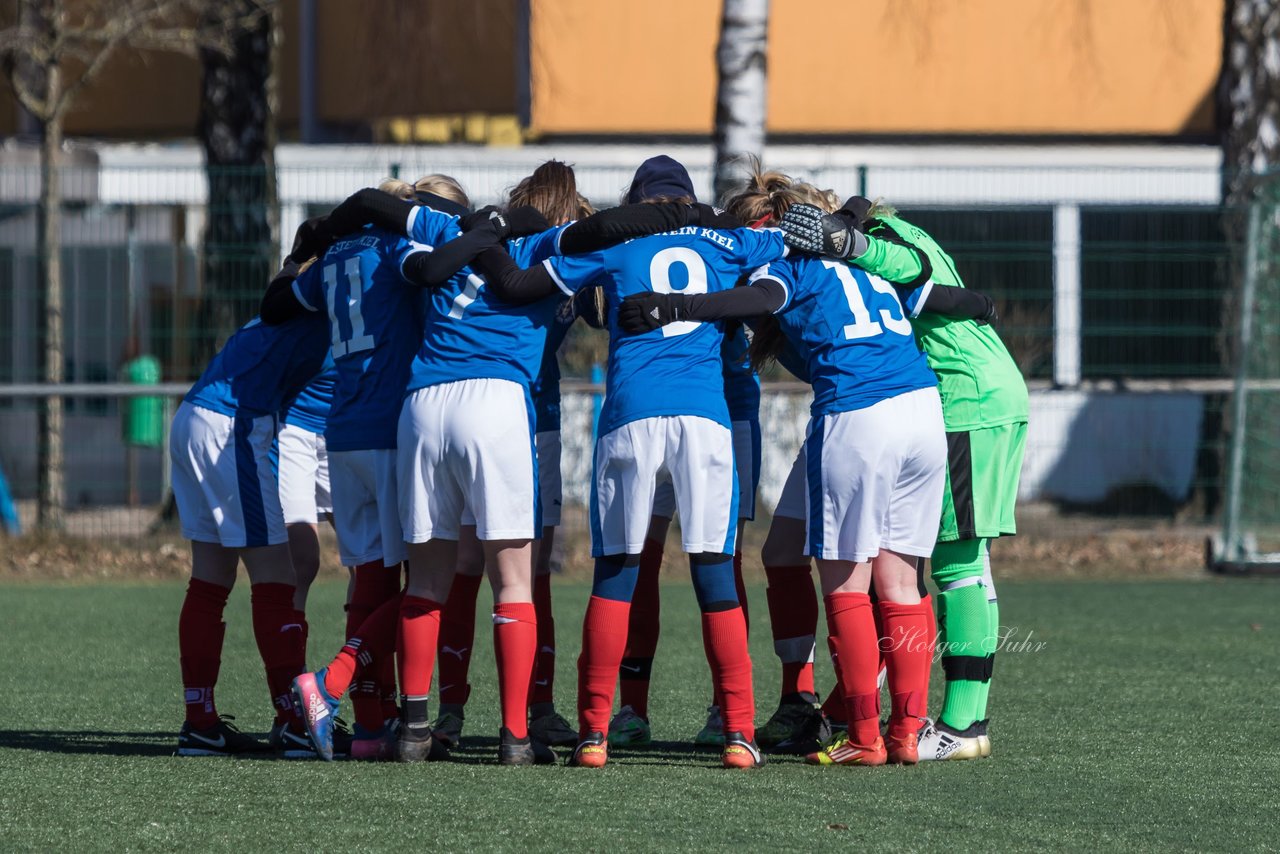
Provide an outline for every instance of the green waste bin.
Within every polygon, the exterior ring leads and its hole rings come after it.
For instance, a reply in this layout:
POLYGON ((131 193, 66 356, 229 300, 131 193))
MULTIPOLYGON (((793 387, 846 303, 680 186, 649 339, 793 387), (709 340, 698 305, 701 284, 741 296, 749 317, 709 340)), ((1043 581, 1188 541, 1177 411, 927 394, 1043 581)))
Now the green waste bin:
MULTIPOLYGON (((123 441, 127 446, 156 448, 161 447, 164 439, 164 398, 153 396, 126 398, 123 407, 123 441)), ((151 355, 141 355, 127 362, 122 368, 123 380, 129 384, 150 385, 160 383, 160 361, 151 355)))

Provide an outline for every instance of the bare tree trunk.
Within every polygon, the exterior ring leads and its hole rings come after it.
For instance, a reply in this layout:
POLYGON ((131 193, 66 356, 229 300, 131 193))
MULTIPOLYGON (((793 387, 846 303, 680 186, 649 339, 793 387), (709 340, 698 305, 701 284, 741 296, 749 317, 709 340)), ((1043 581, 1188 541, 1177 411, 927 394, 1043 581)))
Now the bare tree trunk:
MULTIPOLYGON (((62 111, 53 107, 41 123, 42 138, 40 151, 41 193, 38 210, 37 248, 42 338, 40 352, 41 380, 56 387, 64 381, 63 324, 63 291, 61 253, 61 183, 62 111)), ((63 531, 65 500, 63 440, 63 397, 54 395, 41 399, 38 411, 37 527, 43 531, 63 531)), ((57 105, 62 94, 61 70, 56 63, 43 68, 27 68, 28 82, 37 84, 46 105, 57 105)), ((61 9, 24 4, 23 12, 40 27, 50 29, 61 26, 61 9)))
MULTIPOLYGON (((197 361, 211 356, 219 339, 255 315, 262 288, 275 270, 277 243, 273 238, 271 206, 275 197, 272 107, 273 14, 260 16, 254 24, 237 29, 231 36, 231 52, 201 48, 203 101, 198 129, 204 149, 209 190, 203 266, 203 297, 194 351, 197 361)), ((221 0, 241 16, 253 11, 254 0, 221 0)), ((210 3, 210 16, 216 16, 223 10, 210 3)))
MULTIPOLYGON (((1252 199, 1254 191, 1267 169, 1280 162, 1280 40, 1280 3, 1275 0, 1227 0, 1224 12, 1223 60, 1219 88, 1219 119, 1223 152, 1224 201, 1231 207, 1243 205, 1252 199)), ((1238 234, 1243 237, 1243 222, 1241 218, 1238 234)))
POLYGON ((732 190, 741 173, 740 158, 748 154, 763 155, 767 104, 767 62, 766 58, 769 0, 725 0, 722 14, 720 38, 716 53, 718 77, 714 138, 715 151, 714 190, 717 200, 732 190))

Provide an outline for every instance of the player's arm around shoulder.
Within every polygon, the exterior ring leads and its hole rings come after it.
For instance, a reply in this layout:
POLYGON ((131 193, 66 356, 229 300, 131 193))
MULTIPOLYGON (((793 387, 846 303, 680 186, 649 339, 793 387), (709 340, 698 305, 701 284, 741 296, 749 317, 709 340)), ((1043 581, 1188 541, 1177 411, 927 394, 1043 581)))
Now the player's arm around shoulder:
POLYGON ((895 240, 883 235, 877 235, 874 229, 866 234, 867 248, 861 255, 849 259, 850 263, 891 283, 915 288, 929 280, 932 274, 932 265, 924 252, 904 241, 895 240))

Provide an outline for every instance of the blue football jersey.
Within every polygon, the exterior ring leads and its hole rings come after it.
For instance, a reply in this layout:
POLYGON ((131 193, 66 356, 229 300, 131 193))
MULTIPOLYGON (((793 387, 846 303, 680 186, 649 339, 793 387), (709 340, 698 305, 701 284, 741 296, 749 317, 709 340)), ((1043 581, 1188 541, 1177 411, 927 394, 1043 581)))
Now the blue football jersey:
POLYGON ((286 401, 296 397, 321 369, 328 349, 329 337, 328 323, 322 315, 306 314, 278 325, 266 325, 256 317, 231 336, 184 398, 187 402, 229 416, 243 415, 251 417, 277 416, 286 401))
POLYGON ((558 359, 558 352, 575 320, 572 300, 561 300, 547 333, 540 369, 530 388, 536 418, 536 432, 558 431, 561 427, 560 411, 561 401, 560 385, 561 375, 558 359))
MULTIPOLYGON (((414 358, 408 387, 410 391, 441 383, 486 378, 511 380, 529 389, 541 366, 547 336, 563 298, 557 295, 526 305, 513 305, 502 301, 490 293, 483 278, 465 266, 442 287, 432 289, 426 300, 426 318, 421 346, 414 358)), ((556 242, 561 226, 532 236, 508 241, 508 249, 514 261, 521 267, 532 266, 555 251, 556 242)))
POLYGON ((745 328, 738 323, 734 332, 725 334, 721 352, 723 367, 724 393, 731 421, 757 421, 759 417, 760 400, 761 396, 759 377, 751 367, 749 351, 749 342, 745 328))
MULTIPOLYGON (((341 451, 395 448, 398 420, 414 354, 421 343, 423 289, 405 280, 401 266, 414 253, 428 251, 428 247, 378 229, 368 228, 337 242, 294 283, 295 295, 310 309, 325 313, 330 324, 333 360, 337 369, 337 379, 325 434, 328 450, 341 451)), ((418 221, 432 221, 432 216, 421 216, 418 221)))
POLYGON ((321 370, 295 398, 286 402, 280 413, 280 422, 318 434, 324 433, 333 398, 334 387, 337 374, 331 355, 327 354, 321 370))
POLYGON ((908 317, 923 296, 923 288, 912 292, 904 303, 889 282, 839 261, 802 257, 771 264, 753 274, 752 279, 769 278, 780 282, 787 289, 787 300, 777 314, 783 331, 796 351, 807 356, 807 371, 815 393, 811 411, 814 416, 860 409, 909 391, 937 386, 937 380, 915 340, 908 317))
POLYGON ((600 251, 577 256, 558 256, 543 262, 561 287, 569 296, 582 287, 603 283, 606 293, 610 339, 606 393, 598 430, 601 436, 631 421, 656 416, 696 415, 730 426, 729 414, 725 399, 721 346, 723 338, 722 324, 684 321, 639 335, 623 334, 617 324, 617 309, 625 296, 646 292, 699 294, 727 290, 752 269, 784 257, 786 250, 780 230, 722 230, 688 227, 666 233, 637 239, 600 251))

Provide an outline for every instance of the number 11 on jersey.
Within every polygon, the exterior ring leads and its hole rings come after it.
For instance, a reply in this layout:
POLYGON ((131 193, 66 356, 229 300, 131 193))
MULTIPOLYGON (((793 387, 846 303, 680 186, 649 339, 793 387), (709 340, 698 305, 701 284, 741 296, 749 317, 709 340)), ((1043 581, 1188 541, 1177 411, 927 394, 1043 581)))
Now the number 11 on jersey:
POLYGON ((347 312, 350 330, 350 336, 344 340, 338 314, 337 294, 338 284, 337 264, 326 265, 323 270, 323 276, 332 331, 332 353, 335 358, 374 348, 373 336, 365 334, 365 325, 361 310, 363 291, 360 258, 356 256, 345 259, 344 272, 347 283, 347 312))

